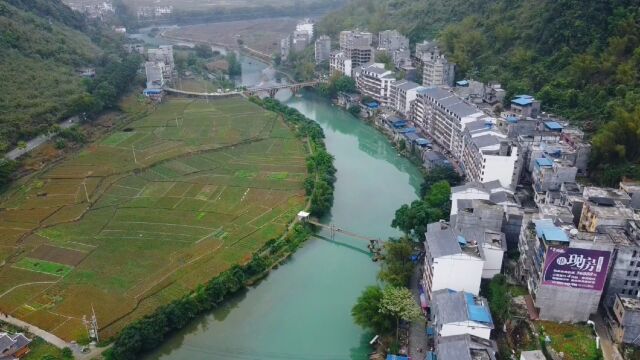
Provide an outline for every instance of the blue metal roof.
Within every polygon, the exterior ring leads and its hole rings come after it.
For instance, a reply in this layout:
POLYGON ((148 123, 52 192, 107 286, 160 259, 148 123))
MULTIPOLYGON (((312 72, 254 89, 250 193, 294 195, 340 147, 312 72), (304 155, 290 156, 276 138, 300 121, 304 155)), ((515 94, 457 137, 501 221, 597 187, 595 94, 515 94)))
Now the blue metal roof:
POLYGON ((536 234, 539 238, 543 238, 545 241, 550 241, 569 242, 567 235, 563 230, 554 225, 553 221, 549 219, 541 219, 539 220, 535 220, 534 223, 536 227, 536 234))
POLYGON ((462 86, 464 87, 469 85, 469 82, 466 80, 460 80, 462 81, 457 81, 456 84, 458 86, 462 86))
POLYGON ((473 294, 465 292, 465 297, 467 305, 469 319, 478 322, 488 324, 493 324, 490 312, 486 304, 480 305, 476 305, 473 294))
POLYGON ((430 351, 426 353, 425 360, 437 360, 437 357, 435 353, 431 351, 430 351))
POLYGON ((377 109, 379 107, 379 103, 375 101, 371 102, 370 102, 366 104, 366 106, 373 109, 377 109))
POLYGON ((552 241, 569 242, 569 240, 566 234, 562 229, 555 227, 550 227, 548 228, 543 228, 542 231, 543 238, 547 241, 552 241))
POLYGON ((533 100, 529 98, 525 98, 519 97, 512 100, 511 103, 514 104, 521 106, 527 106, 532 104, 533 102, 533 100))
POLYGON ((428 140, 423 138, 419 138, 415 140, 418 145, 428 145, 432 143, 428 140))
POLYGON ((507 122, 512 123, 516 123, 518 122, 518 118, 516 116, 512 115, 506 117, 507 122))
POLYGON ((536 164, 540 167, 549 167, 553 166, 553 161, 549 160, 551 159, 543 158, 540 158, 536 159, 536 164))
POLYGON ((410 359, 406 356, 398 355, 394 355, 388 354, 386 360, 408 360, 410 359))
POLYGON ((408 140, 413 141, 417 140, 419 138, 417 134, 414 132, 408 132, 403 134, 408 140))
POLYGON ((457 239, 458 243, 461 245, 466 245, 467 243, 466 239, 463 236, 459 235, 458 234, 457 239))
POLYGON ((397 129, 397 132, 402 134, 407 133, 413 132, 414 134, 417 130, 418 129, 411 127, 413 128, 405 128, 397 129))
POLYGON ((564 127, 557 122, 553 121, 546 121, 548 122, 544 122, 545 127, 550 130, 555 131, 561 131, 563 128, 564 127))
POLYGON ((396 128, 400 128, 406 126, 407 122, 408 121, 402 120, 392 121, 392 126, 396 128))

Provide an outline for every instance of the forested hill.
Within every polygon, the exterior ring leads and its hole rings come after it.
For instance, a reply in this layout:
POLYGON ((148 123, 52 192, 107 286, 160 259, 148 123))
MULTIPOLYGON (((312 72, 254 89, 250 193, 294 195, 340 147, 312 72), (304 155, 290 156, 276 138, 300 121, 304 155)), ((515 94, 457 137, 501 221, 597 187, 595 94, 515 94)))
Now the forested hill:
POLYGON ((471 0, 467 1, 427 0, 355 0, 346 9, 323 20, 320 29, 332 33, 355 26, 368 27, 372 32, 387 28, 396 28, 411 36, 412 42, 435 37, 458 66, 456 77, 500 81, 510 94, 531 93, 541 100, 545 109, 581 124, 593 137, 594 151, 592 165, 596 179, 611 184, 621 175, 630 175, 639 179, 640 143, 640 0, 471 0))
POLYGON ((320 32, 335 36, 339 31, 358 27, 374 32, 390 29, 397 29, 410 38, 412 42, 434 38, 442 28, 451 23, 462 20, 467 15, 481 13, 492 4, 495 0, 352 0, 348 5, 325 16, 318 25, 320 32))
POLYGON ((0 85, 0 153, 21 139, 27 139, 46 130, 60 119, 83 112, 97 112, 114 104, 123 86, 117 82, 121 80, 126 86, 137 70, 138 64, 136 60, 127 58, 120 52, 121 46, 116 36, 96 23, 89 23, 80 14, 76 14, 59 0, 0 0, 0 85), (84 67, 93 67, 99 73, 95 80, 84 81, 77 72, 84 67), (113 77, 116 72, 123 73, 120 79, 113 77))

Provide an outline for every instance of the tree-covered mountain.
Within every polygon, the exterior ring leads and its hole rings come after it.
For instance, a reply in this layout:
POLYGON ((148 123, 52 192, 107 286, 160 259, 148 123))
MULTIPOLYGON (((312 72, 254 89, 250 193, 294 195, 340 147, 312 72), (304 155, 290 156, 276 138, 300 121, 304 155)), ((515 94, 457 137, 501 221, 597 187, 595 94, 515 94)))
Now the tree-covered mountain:
POLYGON ((25 139, 44 131, 60 119, 83 112, 96 112, 112 105, 119 94, 128 83, 138 69, 138 62, 133 59, 127 59, 121 52, 121 46, 118 37, 97 23, 90 23, 79 14, 75 13, 59 0, 0 0, 0 83, 2 87, 0 94, 0 152, 21 139, 25 139), (94 80, 83 80, 77 71, 85 67, 96 68, 97 75, 94 80), (113 77, 117 73, 122 73, 117 79, 113 77))
POLYGON ((374 31, 390 28, 396 28, 409 35, 412 41, 436 38, 444 50, 457 65, 457 77, 501 82, 510 95, 529 92, 542 101, 545 110, 561 115, 583 126, 588 133, 594 133, 592 167, 597 175, 607 175, 597 179, 611 184, 621 175, 640 177, 640 170, 635 166, 640 160, 640 55, 640 0, 471 0, 467 1, 427 0, 354 0, 349 6, 323 20, 320 27, 321 31, 333 34, 341 30, 359 26, 374 31))
POLYGON ((354 28, 367 29, 374 32, 390 29, 396 29, 406 35, 414 42, 433 38, 447 25, 461 20, 468 15, 481 13, 492 4, 495 0, 352 0, 348 5, 327 15, 318 24, 319 31, 334 37, 339 31, 354 28))

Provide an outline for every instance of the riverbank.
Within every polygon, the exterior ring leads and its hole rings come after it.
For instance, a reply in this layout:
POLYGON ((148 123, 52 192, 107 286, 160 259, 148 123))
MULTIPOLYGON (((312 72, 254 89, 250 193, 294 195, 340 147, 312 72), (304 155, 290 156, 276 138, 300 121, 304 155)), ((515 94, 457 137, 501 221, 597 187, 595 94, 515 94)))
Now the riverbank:
MULTIPOLYGON (((127 359, 152 350, 170 333, 181 329, 199 314, 210 311, 246 287, 265 277, 272 268, 279 265, 291 255, 311 234, 313 230, 307 225, 299 224, 295 221, 287 226, 287 231, 277 240, 271 240, 261 249, 254 253, 250 261, 243 264, 234 265, 188 295, 159 308, 144 318, 126 326, 115 339, 113 346, 107 354, 107 359, 127 359), (141 337, 147 340, 143 343, 131 342, 131 338, 141 337), (160 323, 168 323, 161 332, 156 326, 160 323)), ((330 209, 333 199, 333 182, 335 170, 332 164, 332 157, 327 153, 322 140, 324 136, 321 128, 314 122, 303 116, 298 112, 270 99, 262 100, 253 97, 251 101, 265 109, 279 114, 299 139, 308 144, 308 154, 307 161, 309 172, 305 187, 308 198, 307 209, 316 216, 322 216, 330 209)))

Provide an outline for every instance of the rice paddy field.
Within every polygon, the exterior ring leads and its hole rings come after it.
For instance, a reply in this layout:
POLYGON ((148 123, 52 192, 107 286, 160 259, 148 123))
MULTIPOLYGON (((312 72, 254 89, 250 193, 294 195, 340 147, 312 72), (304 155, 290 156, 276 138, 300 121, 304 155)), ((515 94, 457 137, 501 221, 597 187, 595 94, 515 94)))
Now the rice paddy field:
POLYGON ((208 101, 172 99, 160 105, 152 113, 33 178, 11 189, 0 201, 0 311, 8 313, 68 340, 86 338, 86 331, 81 319, 95 309, 102 338, 113 336, 128 323, 179 297, 234 264, 245 262, 269 240, 280 236, 306 202, 302 185, 306 174, 305 158, 308 150, 279 117, 241 98, 208 101))

